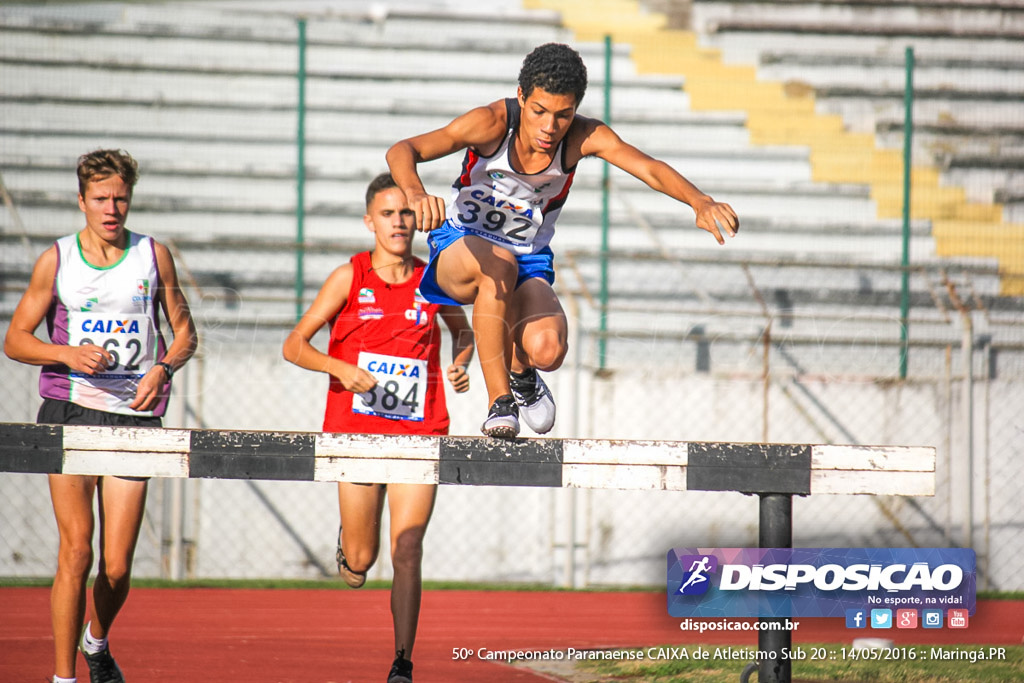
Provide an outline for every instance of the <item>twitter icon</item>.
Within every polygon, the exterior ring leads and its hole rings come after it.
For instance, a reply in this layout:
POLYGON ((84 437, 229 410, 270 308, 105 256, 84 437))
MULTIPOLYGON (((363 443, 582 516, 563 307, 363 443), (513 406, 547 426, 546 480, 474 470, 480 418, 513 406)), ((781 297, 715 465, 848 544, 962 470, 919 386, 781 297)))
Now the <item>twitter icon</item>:
POLYGON ((889 609, 871 609, 871 624, 872 628, 881 629, 888 629, 892 628, 892 611, 889 609))

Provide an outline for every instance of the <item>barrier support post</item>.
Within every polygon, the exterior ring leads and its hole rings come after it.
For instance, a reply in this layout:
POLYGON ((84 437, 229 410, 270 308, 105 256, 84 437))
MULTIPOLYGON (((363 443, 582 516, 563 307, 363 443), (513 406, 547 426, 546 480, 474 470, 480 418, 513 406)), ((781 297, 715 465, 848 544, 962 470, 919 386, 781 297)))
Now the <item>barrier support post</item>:
MULTIPOLYGON (((790 683, 792 675, 791 659, 783 654, 791 651, 792 635, 789 629, 789 619, 759 618, 762 628, 758 634, 758 651, 762 653, 771 652, 775 653, 775 657, 771 659, 762 657, 758 669, 758 682, 763 683, 790 683)), ((762 493, 759 497, 759 548, 792 548, 792 494, 762 493)))

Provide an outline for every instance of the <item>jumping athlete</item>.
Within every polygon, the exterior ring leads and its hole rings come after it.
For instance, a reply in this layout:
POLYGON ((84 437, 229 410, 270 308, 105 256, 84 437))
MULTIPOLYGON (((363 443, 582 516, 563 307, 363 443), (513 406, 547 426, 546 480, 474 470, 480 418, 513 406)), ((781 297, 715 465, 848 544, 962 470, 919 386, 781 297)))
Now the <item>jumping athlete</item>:
MULTIPOLYGON (((452 362, 444 372, 456 392, 466 392, 470 386, 466 368, 473 355, 473 333, 461 307, 433 304, 422 297, 418 286, 425 263, 412 255, 413 217, 403 193, 387 173, 371 181, 366 194, 365 224, 375 237, 374 250, 357 254, 330 275, 307 311, 284 342, 283 357, 301 367, 331 375, 323 428, 324 432, 392 434, 447 434, 449 426, 440 362, 440 317, 451 334, 452 362), (327 355, 313 347, 310 340, 326 324, 331 328, 327 355)), ((339 573, 350 587, 361 587, 379 552, 380 521, 386 492, 391 520, 391 552, 394 574, 391 597, 396 653, 388 683, 412 683, 412 654, 420 606, 422 543, 435 500, 437 486, 418 484, 368 484, 339 482, 340 522, 337 555, 339 573)))
POLYGON ((580 158, 596 156, 644 181, 648 186, 693 207, 697 226, 711 233, 720 244, 739 230, 739 219, 731 207, 706 195, 668 165, 627 144, 606 123, 576 114, 587 86, 586 68, 577 52, 564 44, 545 44, 530 52, 521 66, 517 96, 472 109, 440 129, 397 142, 388 152, 386 161, 416 216, 418 230, 429 232, 430 255, 420 290, 431 303, 473 304, 473 323, 490 409, 481 431, 488 436, 511 438, 519 435, 519 415, 536 433, 548 433, 555 421, 555 402, 538 372, 558 369, 567 351, 565 314, 553 290, 553 257, 549 244, 580 158), (427 193, 417 171, 417 164, 443 157, 466 149, 461 172, 453 185, 449 202, 427 193))
MULTIPOLYGON (((121 150, 100 150, 81 156, 78 163, 78 202, 87 224, 80 232, 59 239, 36 260, 28 287, 14 313, 5 339, 4 352, 14 360, 42 367, 39 385, 43 400, 36 422, 49 424, 160 427, 168 399, 172 375, 193 355, 198 340, 186 299, 178 286, 174 261, 167 247, 147 236, 128 231, 125 224, 138 174, 136 160, 121 150), (161 312, 173 332, 173 342, 167 346, 161 332, 161 312), (50 341, 43 342, 33 334, 45 317, 50 341)), ((50 474, 49 486, 59 534, 58 565, 51 593, 51 612, 55 649, 55 683, 76 682, 76 643, 89 666, 91 683, 119 683, 125 680, 108 647, 107 636, 129 592, 132 562, 145 507, 147 484, 146 478, 50 474), (99 559, 90 618, 83 628, 86 609, 86 583, 93 563, 92 544, 94 532, 93 497, 99 495, 99 559)))

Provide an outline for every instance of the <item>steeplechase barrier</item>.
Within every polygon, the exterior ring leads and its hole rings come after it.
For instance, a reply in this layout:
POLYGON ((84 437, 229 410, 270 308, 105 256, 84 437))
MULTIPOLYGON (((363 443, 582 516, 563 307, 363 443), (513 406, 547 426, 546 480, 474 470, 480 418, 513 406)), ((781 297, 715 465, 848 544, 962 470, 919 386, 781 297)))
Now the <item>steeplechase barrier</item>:
MULTIPOLYGON (((444 485, 510 486, 689 491, 729 491, 759 496, 759 547, 792 548, 792 497, 825 494, 933 496, 935 492, 935 448, 919 447, 533 438, 507 441, 480 437, 441 437, 257 431, 129 428, 0 423, 0 472, 156 477, 439 484, 444 485)), ((785 629, 759 631, 758 650, 778 652, 791 649, 791 633, 785 629)), ((790 681, 792 664, 783 656, 760 664, 759 681, 790 681)), ((762 618, 763 622, 787 620, 762 618)))

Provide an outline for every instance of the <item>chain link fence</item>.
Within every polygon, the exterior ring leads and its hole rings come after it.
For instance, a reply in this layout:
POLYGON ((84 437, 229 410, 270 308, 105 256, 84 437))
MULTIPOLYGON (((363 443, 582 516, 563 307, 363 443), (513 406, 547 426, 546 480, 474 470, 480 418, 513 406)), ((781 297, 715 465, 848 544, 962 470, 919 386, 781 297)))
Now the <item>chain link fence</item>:
MULTIPOLYGON (((1019 565, 1024 521, 1019 503, 1024 437, 1024 376, 993 371, 994 358, 1011 355, 988 346, 975 353, 975 377, 965 380, 955 362, 961 351, 952 346, 935 376, 896 381, 891 376, 845 375, 818 364, 800 373, 787 369, 758 376, 742 366, 703 373, 676 364, 598 369, 578 357, 548 378, 559 401, 560 417, 553 437, 935 446, 938 450, 936 497, 928 499, 860 496, 797 497, 794 504, 794 543, 799 546, 969 546, 978 551, 981 588, 1020 591, 1019 565)), ((427 579, 484 582, 532 582, 580 585, 657 585, 662 579, 665 550, 680 546, 748 547, 757 545, 757 498, 736 494, 442 487, 427 539, 424 575, 427 579)), ((337 524, 336 488, 333 484, 202 480, 153 480, 135 574, 181 578, 331 577, 337 524)), ((327 382, 282 362, 279 351, 285 330, 245 330, 249 339, 210 345, 176 379, 175 402, 165 424, 184 427, 317 431, 322 414, 327 382)), ((47 576, 55 564, 56 534, 43 475, 0 475, 2 494, 8 502, 0 540, 0 576, 47 576)), ((0 405, 3 421, 31 421, 39 400, 20 388, 34 388, 34 373, 9 362, 3 364, 4 386, 17 387, 0 405)), ((478 370, 473 367, 471 393, 450 397, 454 434, 475 435, 486 403, 478 370)), ((846 347, 823 340, 819 355, 842 357, 846 347)), ((371 576, 384 579, 391 574, 386 551, 371 576)), ((583 333, 578 356, 594 345, 583 333)), ((760 355, 761 340, 750 338, 750 352, 760 355)), ((706 353, 716 360, 719 346, 712 341, 706 353)), ((639 366, 645 359, 630 339, 639 366)), ((388 538, 386 513, 381 537, 388 538)))
MULTIPOLYGON (((570 322, 570 355, 549 381, 560 407, 553 437, 936 446, 938 454, 935 498, 827 496, 794 500, 795 546, 970 546, 978 552, 981 588, 1022 591, 1024 407, 1024 299, 1000 294, 1000 272, 989 259, 936 259, 928 221, 914 220, 906 379, 900 379, 898 226, 876 218, 871 198, 861 188, 810 187, 806 151, 749 148, 741 116, 689 116, 678 80, 635 76, 624 48, 612 54, 617 97, 612 116, 707 190, 731 200, 745 221, 743 234, 722 250, 713 250, 630 178, 612 174, 610 251, 600 252, 600 165, 581 163, 556 244, 557 288, 570 322), (646 127, 635 102, 654 102, 670 128, 646 127), (801 221, 778 218, 787 206, 800 206, 801 221), (603 270, 610 284, 607 302, 597 294, 603 270)), ((361 223, 361 189, 382 167, 387 141, 424 130, 464 109, 441 79, 450 65, 437 57, 455 16, 392 12, 384 17, 353 1, 332 16, 310 18, 306 236, 295 234, 296 18, 194 5, 99 5, 0 11, 1 174, 9 191, 0 223, 0 333, 4 333, 35 258, 53 238, 77 227, 73 172, 76 155, 99 146, 121 146, 139 157, 143 171, 129 225, 170 243, 201 333, 199 354, 177 374, 167 427, 315 431, 321 426, 327 381, 283 362, 279 348, 294 319, 297 252, 305 257, 299 289, 306 304, 332 269, 369 245, 361 223), (77 90, 85 69, 117 98, 99 105, 77 90), (90 52, 105 37, 118 36, 118 54, 90 52)), ((426 539, 424 579, 592 586, 663 585, 666 550, 681 546, 757 546, 758 499, 740 494, 442 487, 426 539)), ((333 576, 338 502, 333 484, 153 479, 135 566, 139 578, 324 578, 333 576)), ((57 539, 45 476, 0 474, 0 577, 48 577, 55 571, 57 539)), ((552 16, 502 3, 503 23, 460 14, 484 75, 459 82, 480 101, 512 94, 519 60, 537 42, 572 39, 552 16)), ((38 406, 37 370, 6 360, 0 363, 0 421, 32 422, 38 406)), ((470 393, 449 396, 453 435, 476 435, 487 403, 477 365, 472 366, 470 393)), ((425 168, 427 184, 442 196, 458 163, 425 168)), ((578 45, 598 83, 601 46, 578 45)), ((390 577, 386 547, 370 578, 390 577)), ((600 94, 585 100, 585 113, 599 113, 600 94)))

